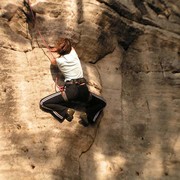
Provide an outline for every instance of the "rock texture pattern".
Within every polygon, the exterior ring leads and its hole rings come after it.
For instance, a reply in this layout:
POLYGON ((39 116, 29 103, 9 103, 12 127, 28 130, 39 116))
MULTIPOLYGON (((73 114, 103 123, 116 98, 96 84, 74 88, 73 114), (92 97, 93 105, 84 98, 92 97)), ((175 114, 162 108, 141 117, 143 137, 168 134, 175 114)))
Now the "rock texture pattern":
POLYGON ((0 66, 1 70, 0 113, 0 180, 43 180, 80 179, 85 180, 98 179, 96 180, 143 179, 151 180, 156 179, 171 179, 176 180, 180 179, 180 90, 180 3, 176 0, 79 0, 30 0, 32 10, 28 5, 28 1, 16 0, 1 0, 0 9, 0 66), (39 108, 39 100, 43 97, 54 92, 54 75, 59 73, 56 67, 51 67, 47 56, 48 52, 39 31, 51 47, 59 36, 64 36, 71 38, 82 62, 85 76, 92 91, 103 96, 107 102, 107 106, 98 121, 93 125, 86 128, 79 124, 79 111, 76 112, 73 122, 67 122, 59 123, 47 113, 42 112, 39 108))

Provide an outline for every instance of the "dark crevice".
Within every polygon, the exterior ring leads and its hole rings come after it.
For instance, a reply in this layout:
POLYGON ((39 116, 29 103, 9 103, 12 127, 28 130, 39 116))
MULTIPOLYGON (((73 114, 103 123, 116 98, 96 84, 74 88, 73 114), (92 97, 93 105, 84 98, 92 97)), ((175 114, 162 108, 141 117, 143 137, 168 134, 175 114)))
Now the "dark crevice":
POLYGON ((81 156, 89 151, 94 143, 95 139, 95 136, 93 139, 91 136, 92 140, 92 141, 88 148, 86 150, 82 151, 80 155, 79 154, 79 158, 81 158, 81 156))
POLYGON ((82 24, 84 20, 83 15, 84 17, 83 12, 84 14, 83 9, 83 4, 82 0, 77 0, 78 13, 77 22, 78 24, 82 24))
POLYGON ((92 138, 92 142, 91 143, 86 150, 82 151, 80 155, 79 154, 79 159, 80 159, 82 155, 88 152, 91 148, 95 141, 99 127, 100 123, 100 120, 99 123, 97 122, 98 123, 96 127, 94 128, 96 128, 95 132, 94 137, 90 137, 92 138))
MULTIPOLYGON (((91 143, 86 150, 82 151, 80 155, 79 156, 79 177, 81 177, 81 170, 80 159, 82 156, 83 155, 89 151, 90 151, 90 150, 94 143, 97 136, 97 134, 100 124, 101 121, 99 120, 97 123, 96 127, 94 128, 96 128, 95 131, 94 137, 90 137, 92 138, 92 142, 91 143)), ((99 118, 101 118, 100 116, 99 118)))
POLYGON ((32 9, 29 3, 27 2, 29 1, 24 0, 23 2, 24 6, 21 10, 23 14, 24 14, 26 18, 26 22, 28 25, 28 29, 30 37, 29 39, 31 44, 32 49, 34 49, 33 44, 33 37, 34 35, 32 34, 35 34, 35 39, 37 43, 39 48, 42 48, 40 47, 36 34, 37 36, 36 23, 36 14, 32 9))
POLYGON ((158 15, 162 13, 163 11, 158 7, 150 3, 147 3, 150 8, 158 15))
POLYGON ((119 32, 119 34, 120 34, 122 35, 118 37, 118 43, 119 43, 122 48, 123 46, 123 48, 126 52, 130 46, 139 36, 143 34, 143 33, 144 32, 139 29, 126 25, 125 24, 123 29, 125 30, 119 32))
POLYGON ((159 3, 158 4, 152 3, 147 3, 147 4, 157 15, 162 14, 163 15, 168 19, 171 13, 171 11, 169 7, 167 5, 163 0, 159 0, 159 3))
POLYGON ((143 5, 144 0, 133 0, 133 2, 136 8, 140 10, 141 14, 142 15, 146 15, 147 14, 147 10, 144 4, 143 5))
MULTIPOLYGON (((104 4, 109 7, 109 8, 113 10, 121 16, 125 18, 136 22, 144 25, 148 25, 156 27, 157 27, 161 28, 159 26, 151 21, 146 19, 142 19, 142 16, 139 16, 134 14, 130 12, 129 11, 123 4, 119 3, 117 5, 117 2, 109 3, 105 2, 102 0, 96 0, 99 2, 104 4)), ((137 0, 133 3, 137 4, 134 6, 141 6, 141 11, 143 11, 143 13, 146 13, 146 9, 145 8, 142 4, 142 2, 140 5, 138 0, 137 0)))
POLYGON ((180 73, 180 69, 179 69, 172 71, 173 74, 177 74, 180 73))
MULTIPOLYGON (((111 25, 113 34, 118 34, 118 42, 121 47, 123 47, 124 50, 127 51, 129 47, 139 36, 143 34, 143 30, 142 30, 139 28, 134 27, 133 25, 128 23, 124 21, 126 19, 131 20, 144 25, 148 25, 153 27, 160 28, 158 25, 151 21, 147 19, 143 19, 142 16, 137 15, 130 12, 129 11, 125 6, 118 2, 109 2, 111 3, 106 2, 103 0, 96 0, 101 3, 108 7, 116 13, 121 17, 125 18, 123 21, 123 19, 112 21, 111 25), (122 28, 117 28, 120 27, 122 28)), ((135 6, 140 7, 141 7, 141 11, 143 11, 143 14, 147 14, 146 9, 142 2, 141 2, 138 0, 134 0, 135 6)), ((109 13, 108 16, 110 16, 109 13)))
POLYGON ((33 28, 35 26, 36 14, 32 9, 29 4, 30 3, 28 3, 24 0, 24 6, 21 10, 23 14, 24 14, 26 18, 26 22, 27 22, 29 26, 30 24, 33 28))
POLYGON ((163 5, 165 9, 168 9, 169 8, 165 1, 163 0, 159 0, 162 5, 163 5))
POLYGON ((162 29, 162 28, 153 22, 147 19, 141 19, 140 22, 141 24, 146 25, 152 26, 158 28, 162 29))
POLYGON ((126 7, 122 4, 119 2, 120 3, 115 2, 111 3, 106 2, 103 0, 96 0, 101 3, 102 3, 119 14, 119 15, 128 19, 131 19, 132 21, 133 17, 132 13, 130 13, 126 7))

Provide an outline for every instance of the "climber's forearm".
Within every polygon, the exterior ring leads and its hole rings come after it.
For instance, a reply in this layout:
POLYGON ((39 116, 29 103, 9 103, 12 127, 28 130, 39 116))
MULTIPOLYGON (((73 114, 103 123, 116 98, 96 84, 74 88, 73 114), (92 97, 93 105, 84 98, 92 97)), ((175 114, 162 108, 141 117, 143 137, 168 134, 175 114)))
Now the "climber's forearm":
POLYGON ((52 60, 51 58, 51 64, 53 65, 57 65, 56 60, 54 57, 52 60))

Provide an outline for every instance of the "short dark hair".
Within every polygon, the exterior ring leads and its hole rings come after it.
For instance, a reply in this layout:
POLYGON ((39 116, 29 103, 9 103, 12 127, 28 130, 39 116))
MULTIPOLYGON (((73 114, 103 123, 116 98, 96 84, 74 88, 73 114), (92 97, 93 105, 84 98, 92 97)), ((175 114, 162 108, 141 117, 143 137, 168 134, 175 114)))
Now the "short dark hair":
POLYGON ((61 55, 69 54, 71 50, 72 46, 71 48, 71 43, 69 39, 67 38, 60 38, 57 42, 55 47, 57 48, 57 52, 61 55))

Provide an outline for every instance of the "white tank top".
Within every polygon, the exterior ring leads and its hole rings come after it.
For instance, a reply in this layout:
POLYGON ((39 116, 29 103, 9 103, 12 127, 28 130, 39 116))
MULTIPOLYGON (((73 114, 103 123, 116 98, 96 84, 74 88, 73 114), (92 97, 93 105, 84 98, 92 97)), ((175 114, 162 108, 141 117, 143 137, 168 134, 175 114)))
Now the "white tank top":
POLYGON ((75 50, 74 49, 73 47, 71 51, 69 54, 63 55, 62 55, 58 58, 56 58, 56 60, 58 67, 63 74, 65 78, 64 82, 65 81, 74 79, 83 78, 83 72, 81 64, 77 54, 75 50))

